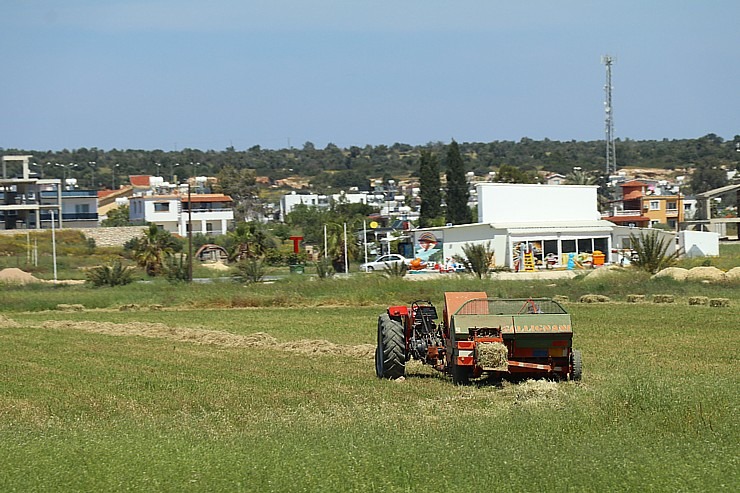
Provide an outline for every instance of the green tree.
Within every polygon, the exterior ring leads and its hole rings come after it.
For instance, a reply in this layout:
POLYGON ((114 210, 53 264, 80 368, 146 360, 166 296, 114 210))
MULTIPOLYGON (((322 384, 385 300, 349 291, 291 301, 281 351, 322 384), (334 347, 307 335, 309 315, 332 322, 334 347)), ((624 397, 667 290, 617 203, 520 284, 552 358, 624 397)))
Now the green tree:
POLYGON ((477 276, 480 279, 488 275, 494 255, 494 250, 491 249, 490 241, 484 244, 482 243, 465 243, 462 249, 467 259, 468 264, 470 268, 477 276))
POLYGON ((134 258, 139 266, 143 267, 148 276, 155 276, 161 274, 164 270, 164 265, 168 256, 172 255, 175 251, 179 250, 177 241, 167 230, 161 230, 154 224, 150 224, 143 236, 137 239, 134 248, 134 258))
POLYGON ((108 227, 115 227, 128 226, 130 225, 129 216, 129 205, 124 205, 110 210, 107 215, 107 218, 101 222, 101 226, 108 227))
POLYGON ((235 220, 245 220, 261 213, 262 209, 257 194, 256 180, 254 171, 246 168, 238 169, 230 165, 225 165, 217 175, 218 181, 215 188, 217 192, 229 195, 234 201, 234 205, 235 220))
POLYGON ((697 165, 691 175, 690 182, 690 186, 693 193, 700 193, 725 186, 728 183, 726 171, 717 166, 706 163, 697 165))
POLYGON ((471 213, 468 207, 469 193, 468 184, 466 179, 465 166, 457 143, 454 139, 447 148, 446 162, 447 172, 446 217, 447 222, 454 225, 461 224, 467 224, 471 222, 471 213))
POLYGON ((441 214, 441 199, 440 192, 441 184, 438 160, 435 154, 429 151, 422 151, 419 162, 420 191, 419 194, 421 201, 419 224, 421 228, 433 226, 436 220, 441 214))
POLYGON ((537 179, 535 173, 523 171, 517 167, 506 164, 500 166, 496 176, 496 182, 501 183, 536 183, 537 179))

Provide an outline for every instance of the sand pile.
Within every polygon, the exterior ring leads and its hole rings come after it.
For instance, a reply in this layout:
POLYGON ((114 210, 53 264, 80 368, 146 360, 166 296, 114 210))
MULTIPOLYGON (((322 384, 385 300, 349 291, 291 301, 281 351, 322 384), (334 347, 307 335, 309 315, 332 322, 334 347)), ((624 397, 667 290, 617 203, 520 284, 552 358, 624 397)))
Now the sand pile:
POLYGON ((625 268, 618 266, 605 266, 595 269, 586 276, 586 277, 591 280, 610 276, 627 271, 625 268))
POLYGON ((715 267, 709 266, 707 267, 695 267, 689 270, 686 279, 688 281, 698 281, 721 282, 726 280, 725 272, 715 267))
POLYGON ((208 268, 219 271, 226 271, 230 270, 230 267, 222 262, 218 261, 220 262, 206 263, 202 263, 201 265, 208 268))
POLYGON ((684 268, 676 267, 669 267, 664 269, 653 275, 653 278, 668 277, 672 278, 678 281, 684 281, 688 275, 688 270, 684 268))
POLYGON ((31 274, 21 270, 17 268, 7 268, 0 271, 0 282, 4 283, 13 284, 26 284, 30 283, 41 282, 41 280, 37 279, 31 274))

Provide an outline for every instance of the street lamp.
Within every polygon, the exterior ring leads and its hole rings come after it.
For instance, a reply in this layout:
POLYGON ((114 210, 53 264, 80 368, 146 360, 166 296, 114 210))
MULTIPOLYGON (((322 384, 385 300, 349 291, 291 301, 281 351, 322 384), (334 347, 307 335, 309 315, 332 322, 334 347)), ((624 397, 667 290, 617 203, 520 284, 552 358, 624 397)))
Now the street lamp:
POLYGON ((91 167, 92 176, 91 181, 91 186, 93 190, 96 190, 95 179, 95 172, 96 162, 92 161, 88 163, 91 167))

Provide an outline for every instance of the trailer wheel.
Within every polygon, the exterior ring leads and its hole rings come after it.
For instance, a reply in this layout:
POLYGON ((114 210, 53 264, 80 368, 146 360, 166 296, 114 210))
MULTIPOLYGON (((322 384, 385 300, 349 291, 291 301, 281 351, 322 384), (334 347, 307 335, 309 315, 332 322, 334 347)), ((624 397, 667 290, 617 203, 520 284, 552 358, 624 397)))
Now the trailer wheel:
POLYGON ((454 364, 453 363, 452 370, 452 377, 454 385, 468 385, 470 382, 470 377, 472 372, 469 367, 464 367, 454 364))
POLYGON ((580 350, 573 349, 571 354, 570 363, 570 380, 575 381, 580 381, 582 376, 582 355, 580 350))
POLYGON ((378 320, 378 339, 375 357, 376 374, 380 378, 396 379, 405 375, 405 339, 403 326, 397 321, 390 318, 388 314, 382 314, 378 320))

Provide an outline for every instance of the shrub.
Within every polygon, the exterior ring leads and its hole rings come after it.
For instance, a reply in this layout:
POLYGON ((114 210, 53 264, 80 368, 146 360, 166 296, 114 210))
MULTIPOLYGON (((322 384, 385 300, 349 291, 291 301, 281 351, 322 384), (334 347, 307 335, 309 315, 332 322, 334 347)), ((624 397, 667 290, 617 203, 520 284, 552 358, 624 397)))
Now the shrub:
POLYGON ((472 244, 466 242, 462 249, 467 259, 467 265, 477 276, 480 280, 484 276, 488 275, 490 265, 494 255, 494 250, 490 247, 490 241, 484 244, 482 243, 478 243, 472 244))
POLYGON ((386 263, 386 267, 383 271, 383 276, 390 278, 399 278, 405 276, 408 271, 408 268, 405 263, 399 263, 386 263))
POLYGON ((323 279, 331 277, 335 274, 331 259, 327 257, 321 257, 316 263, 317 274, 320 279, 323 279))
POLYGON ((265 266, 263 260, 258 258, 250 258, 239 261, 236 265, 236 272, 232 275, 237 281, 247 283, 253 283, 261 281, 266 272, 265 266))
POLYGON ((90 269, 87 274, 87 281, 96 287, 107 286, 121 286, 131 283, 134 269, 131 267, 124 267, 119 259, 109 264, 103 265, 90 269))
POLYGON ((670 246, 670 240, 656 231, 652 231, 646 234, 641 232, 639 237, 630 233, 630 240, 632 247, 635 251, 636 255, 632 260, 632 265, 640 269, 653 274, 676 263, 680 253, 678 249, 671 254, 667 254, 667 251, 670 246))
POLYGON ((189 262, 185 261, 187 255, 181 254, 179 255, 171 255, 166 258, 164 269, 167 280, 172 283, 181 282, 186 282, 190 280, 190 275, 189 262))

